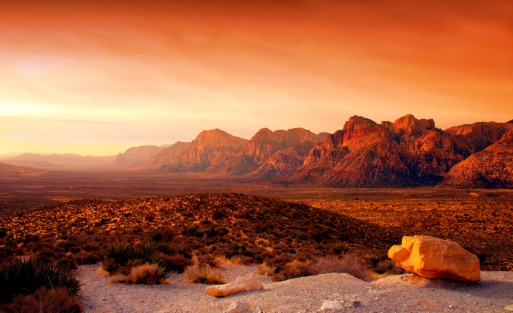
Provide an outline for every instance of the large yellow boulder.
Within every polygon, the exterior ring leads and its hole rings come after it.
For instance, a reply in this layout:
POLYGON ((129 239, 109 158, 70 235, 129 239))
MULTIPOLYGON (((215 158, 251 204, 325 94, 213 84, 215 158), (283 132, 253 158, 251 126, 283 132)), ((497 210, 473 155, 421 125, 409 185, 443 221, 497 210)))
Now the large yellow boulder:
POLYGON ((453 241, 445 240, 430 236, 404 236, 401 245, 393 245, 388 252, 388 256, 395 261, 397 266, 420 276, 428 278, 445 278, 463 281, 480 281, 480 264, 477 256, 469 252, 453 241))

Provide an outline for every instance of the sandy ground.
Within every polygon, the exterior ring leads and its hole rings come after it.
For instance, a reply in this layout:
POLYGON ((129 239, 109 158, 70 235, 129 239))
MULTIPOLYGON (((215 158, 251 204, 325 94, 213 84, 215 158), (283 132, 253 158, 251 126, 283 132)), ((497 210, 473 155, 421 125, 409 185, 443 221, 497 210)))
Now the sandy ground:
MULTIPOLYGON (((117 312, 129 313, 136 312, 182 313, 187 312, 226 312, 233 302, 246 302, 249 306, 249 312, 275 313, 280 312, 324 312, 320 309, 327 300, 339 307, 335 312, 457 312, 493 313, 513 311, 513 272, 482 272, 482 281, 478 283, 465 283, 442 280, 430 280, 411 275, 390 276, 373 282, 365 282, 346 274, 328 274, 299 278, 281 282, 271 282, 269 277, 259 276, 264 286, 264 290, 252 291, 221 298, 215 298, 205 294, 205 285, 184 283, 182 275, 172 275, 167 285, 129 285, 108 283, 108 278, 98 273, 99 264, 82 266, 77 270, 77 277, 81 283, 80 297, 86 312, 106 313, 117 312)), ((256 267, 228 265, 223 269, 224 277, 229 281, 251 272, 256 272, 256 267)))

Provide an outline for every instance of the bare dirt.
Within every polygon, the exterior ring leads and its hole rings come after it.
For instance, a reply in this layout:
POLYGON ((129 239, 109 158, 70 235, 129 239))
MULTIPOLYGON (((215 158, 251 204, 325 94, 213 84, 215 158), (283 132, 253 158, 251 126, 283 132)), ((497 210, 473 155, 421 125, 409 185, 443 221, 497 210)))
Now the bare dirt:
MULTIPOLYGON (((430 280, 408 274, 386 277, 373 282, 362 281, 347 274, 327 274, 298 278, 280 282, 271 282, 269 277, 259 276, 265 289, 236 294, 223 298, 215 298, 205 294, 205 285, 185 283, 181 274, 170 275, 169 284, 159 285, 129 285, 108 283, 108 278, 98 273, 99 264, 80 266, 77 276, 83 286, 79 295, 84 306, 85 312, 107 313, 116 312, 125 313, 146 312, 165 313, 206 312, 227 312, 232 302, 243 302, 249 305, 249 312, 281 313, 290 312, 326 312, 321 309, 326 300, 340 307, 335 312, 468 312, 492 313, 513 311, 513 272, 482 272, 482 281, 478 283, 467 283, 444 280, 430 280)), ((251 266, 227 265, 222 269, 227 282, 251 272, 256 272, 256 268, 251 266)))

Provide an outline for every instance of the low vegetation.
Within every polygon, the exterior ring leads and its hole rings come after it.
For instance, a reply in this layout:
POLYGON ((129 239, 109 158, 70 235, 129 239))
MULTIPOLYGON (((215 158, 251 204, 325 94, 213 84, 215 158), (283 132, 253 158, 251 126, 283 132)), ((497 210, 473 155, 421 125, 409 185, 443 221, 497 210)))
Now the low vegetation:
MULTIPOLYGON (((278 280, 329 272, 344 272, 366 280, 398 271, 385 254, 391 245, 399 243, 403 235, 423 234, 452 239, 479 256, 482 270, 513 270, 513 214, 511 197, 503 198, 493 192, 466 194, 460 192, 458 197, 425 195, 419 198, 415 192, 373 191, 367 194, 345 191, 334 199, 310 189, 308 194, 288 201, 238 193, 192 194, 169 197, 142 198, 128 201, 86 200, 72 201, 55 206, 3 218, 0 230, 0 262, 3 280, 11 279, 16 282, 2 282, 0 289, 39 280, 22 276, 13 276, 16 267, 45 265, 57 273, 70 273, 81 264, 92 264, 102 261, 104 270, 117 282, 131 284, 138 283, 149 284, 164 283, 170 273, 184 273, 191 282, 223 284, 224 280, 215 267, 217 258, 226 258, 239 264, 260 264, 259 271, 278 280), (18 259, 38 260, 42 263, 24 263, 18 259)), ((5 307, 14 303, 32 303, 40 301, 42 292, 51 292, 58 299, 62 289, 73 295, 75 289, 53 283, 49 285, 38 283, 22 292, 0 293, 5 307)))
POLYGON ((4 265, 0 269, 0 304, 4 304, 0 309, 1 310, 16 312, 80 312, 81 308, 76 297, 80 288, 79 282, 73 276, 70 272, 58 269, 39 260, 28 259, 26 260, 16 260, 4 265), (39 308, 32 311, 25 308, 39 308), (53 310, 56 308, 62 308, 62 310, 53 310))
POLYGON ((214 268, 208 264, 201 264, 196 260, 193 265, 187 267, 184 272, 184 277, 186 281, 191 283, 210 284, 225 284, 226 282, 221 273, 218 269, 214 268))
POLYGON ((163 284, 167 283, 166 279, 168 275, 167 271, 163 268, 156 264, 144 263, 146 264, 134 266, 130 268, 130 273, 127 275, 116 275, 111 278, 110 282, 116 283, 135 284, 145 284, 149 285, 158 284, 163 284))

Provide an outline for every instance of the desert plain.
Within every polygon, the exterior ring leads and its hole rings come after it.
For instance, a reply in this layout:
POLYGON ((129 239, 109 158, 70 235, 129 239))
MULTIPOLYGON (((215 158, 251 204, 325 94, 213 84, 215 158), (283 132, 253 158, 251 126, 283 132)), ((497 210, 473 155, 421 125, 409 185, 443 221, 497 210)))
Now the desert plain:
POLYGON ((338 256, 348 253, 355 254, 369 268, 382 275, 398 273, 386 256, 389 247, 399 243, 404 235, 429 235, 454 241, 479 257, 483 271, 513 271, 513 189, 461 189, 437 187, 407 188, 320 188, 308 186, 293 186, 247 181, 227 181, 211 177, 197 177, 181 174, 132 176, 121 173, 51 172, 49 176, 41 175, 21 179, 3 180, 0 195, 2 262, 15 258, 24 258, 33 255, 65 264, 72 263, 70 267, 102 262, 107 245, 120 241, 132 243, 142 242, 157 231, 164 230, 172 233, 171 246, 184 257, 173 260, 187 264, 187 258, 196 255, 205 262, 216 263, 220 258, 233 259, 234 263, 255 266, 264 263, 275 269, 275 276, 285 264, 296 260, 306 262, 327 256, 338 256))

